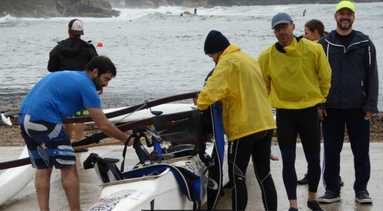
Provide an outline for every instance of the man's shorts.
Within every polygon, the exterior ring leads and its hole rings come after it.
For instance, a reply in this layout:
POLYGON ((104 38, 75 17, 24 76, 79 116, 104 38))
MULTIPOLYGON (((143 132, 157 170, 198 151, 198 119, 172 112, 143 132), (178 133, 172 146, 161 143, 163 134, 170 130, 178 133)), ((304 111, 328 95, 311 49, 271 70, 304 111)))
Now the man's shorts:
POLYGON ((19 120, 20 130, 21 134, 24 139, 28 149, 31 162, 33 167, 39 169, 45 169, 54 167, 60 169, 76 164, 76 158, 69 138, 63 126, 64 125, 52 123, 37 119, 28 115, 20 115, 19 120))

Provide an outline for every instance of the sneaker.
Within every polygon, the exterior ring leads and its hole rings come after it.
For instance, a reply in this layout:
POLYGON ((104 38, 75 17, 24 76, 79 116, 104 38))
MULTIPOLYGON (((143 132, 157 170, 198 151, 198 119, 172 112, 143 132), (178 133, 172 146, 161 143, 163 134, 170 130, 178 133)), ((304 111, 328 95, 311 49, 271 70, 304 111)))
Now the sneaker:
POLYGON ((340 197, 340 195, 328 190, 327 190, 324 195, 318 198, 318 202, 321 203, 330 203, 337 202, 341 200, 340 197))
POLYGON ((297 181, 297 184, 302 185, 308 184, 307 175, 306 173, 305 175, 302 179, 297 181))
POLYGON ((360 191, 356 192, 356 194, 355 201, 359 203, 360 204, 372 204, 373 202, 372 198, 370 197, 368 192, 365 190, 360 191))
POLYGON ((315 201, 309 201, 308 200, 307 205, 311 210, 318 211, 323 211, 323 210, 320 206, 318 202, 319 201, 313 200, 315 201))

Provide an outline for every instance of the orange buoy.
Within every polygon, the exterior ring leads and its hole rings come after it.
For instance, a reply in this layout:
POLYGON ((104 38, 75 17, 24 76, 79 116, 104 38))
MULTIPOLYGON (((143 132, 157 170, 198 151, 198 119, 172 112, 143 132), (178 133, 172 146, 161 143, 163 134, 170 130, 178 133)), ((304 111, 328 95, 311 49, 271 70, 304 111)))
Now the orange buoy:
POLYGON ((103 47, 103 43, 101 42, 100 41, 97 45, 97 47, 103 47))

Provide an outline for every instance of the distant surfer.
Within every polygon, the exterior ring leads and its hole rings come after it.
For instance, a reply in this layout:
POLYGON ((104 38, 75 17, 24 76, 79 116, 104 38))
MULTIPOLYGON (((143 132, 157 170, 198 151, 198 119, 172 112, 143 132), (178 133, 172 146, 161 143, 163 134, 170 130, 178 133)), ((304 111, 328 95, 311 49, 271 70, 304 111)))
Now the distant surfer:
POLYGON ((306 9, 303 11, 303 18, 307 12, 306 9))
POLYGON ((195 8, 194 11, 194 15, 197 15, 197 8, 195 8))

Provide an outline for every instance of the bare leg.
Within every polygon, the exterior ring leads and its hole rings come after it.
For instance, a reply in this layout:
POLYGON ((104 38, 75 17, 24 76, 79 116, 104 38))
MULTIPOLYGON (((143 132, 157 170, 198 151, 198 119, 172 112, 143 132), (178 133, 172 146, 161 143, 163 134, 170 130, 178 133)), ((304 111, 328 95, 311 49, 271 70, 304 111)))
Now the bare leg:
POLYGON ((62 185, 64 189, 65 190, 69 205, 71 211, 77 210, 81 210, 80 206, 79 191, 79 180, 77 172, 76 165, 74 165, 65 168, 61 170, 62 185))
POLYGON ((50 185, 50 179, 52 171, 52 168, 48 168, 50 169, 38 169, 36 175, 35 182, 35 186, 37 194, 38 202, 39 202, 40 210, 45 211, 49 211, 49 205, 50 185))
POLYGON ((279 159, 276 155, 275 157, 271 152, 270 154, 270 159, 273 161, 279 161, 279 159))
POLYGON ((294 200, 289 200, 290 204, 290 207, 298 209, 297 200, 296 199, 294 200))
POLYGON ((74 128, 74 139, 77 141, 81 140, 84 129, 84 123, 75 123, 74 128))
POLYGON ((73 134, 73 124, 71 123, 67 124, 64 124, 65 128, 66 131, 70 140, 72 140, 73 134))
POLYGON ((317 200, 317 194, 313 192, 309 192, 309 196, 308 200, 310 201, 314 201, 317 200))

